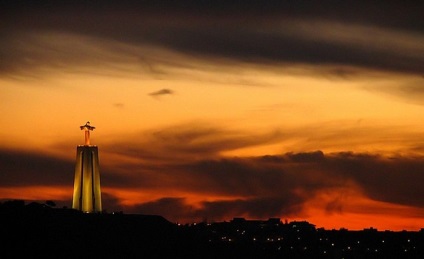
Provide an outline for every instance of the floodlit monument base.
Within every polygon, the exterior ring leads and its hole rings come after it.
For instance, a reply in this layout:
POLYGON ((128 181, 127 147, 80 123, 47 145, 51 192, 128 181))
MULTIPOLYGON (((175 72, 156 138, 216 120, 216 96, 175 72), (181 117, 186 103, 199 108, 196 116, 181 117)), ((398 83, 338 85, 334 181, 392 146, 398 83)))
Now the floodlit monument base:
POLYGON ((89 130, 95 129, 94 127, 90 127, 88 123, 80 128, 86 130, 86 144, 77 147, 77 151, 75 171, 74 187, 72 208, 85 212, 102 212, 101 196, 100 181, 99 165, 98 150, 97 146, 90 145, 89 140, 89 130))

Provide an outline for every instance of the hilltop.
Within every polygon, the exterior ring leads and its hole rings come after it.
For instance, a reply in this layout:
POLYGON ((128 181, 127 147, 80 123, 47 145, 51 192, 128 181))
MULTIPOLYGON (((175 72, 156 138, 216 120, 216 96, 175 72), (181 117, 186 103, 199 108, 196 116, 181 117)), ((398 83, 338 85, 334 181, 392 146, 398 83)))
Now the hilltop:
POLYGON ((424 231, 408 232, 378 231, 372 228, 359 231, 316 229, 314 225, 306 221, 282 222, 277 217, 266 220, 247 220, 243 218, 235 218, 229 222, 204 222, 182 225, 172 223, 160 216, 117 213, 86 213, 66 208, 55 208, 53 202, 39 203, 32 202, 27 204, 23 201, 16 200, 0 203, 0 221, 2 253, 6 258, 20 258, 24 256, 65 258, 88 257, 155 258, 374 258, 421 258, 424 254, 424 231))

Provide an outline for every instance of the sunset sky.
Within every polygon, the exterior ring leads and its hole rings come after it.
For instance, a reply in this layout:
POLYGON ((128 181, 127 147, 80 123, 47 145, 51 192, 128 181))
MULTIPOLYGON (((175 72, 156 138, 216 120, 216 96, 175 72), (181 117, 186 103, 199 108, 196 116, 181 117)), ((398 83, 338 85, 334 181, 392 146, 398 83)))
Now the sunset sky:
POLYGON ((161 215, 173 222, 223 221, 238 217, 257 219, 279 217, 283 220, 306 220, 318 227, 358 229, 373 227, 383 230, 419 230, 424 226, 424 2, 418 1, 356 1, 183 1, 115 1, 0 1, 0 199, 53 200, 60 206, 71 207, 76 146, 84 143, 84 133, 78 128, 89 120, 95 128, 90 141, 99 147, 103 208, 107 211, 161 215))

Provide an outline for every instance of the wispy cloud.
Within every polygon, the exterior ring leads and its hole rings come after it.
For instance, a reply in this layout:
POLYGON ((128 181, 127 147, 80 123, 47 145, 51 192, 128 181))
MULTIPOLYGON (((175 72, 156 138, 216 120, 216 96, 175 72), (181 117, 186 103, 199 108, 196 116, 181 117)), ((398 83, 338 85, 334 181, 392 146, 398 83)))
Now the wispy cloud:
POLYGON ((153 92, 149 93, 150 96, 155 97, 159 97, 165 95, 173 95, 174 93, 174 91, 170 89, 163 89, 153 92))
MULTIPOLYGON (((69 5, 54 2, 48 9, 33 5, 31 10, 19 5, 6 6, 3 10, 8 10, 0 23, 5 30, 2 34, 0 72, 5 73, 22 73, 40 66, 48 68, 57 66, 68 67, 73 64, 78 67, 91 66, 121 66, 126 63, 133 65, 141 62, 135 57, 139 57, 149 64, 144 69, 149 70, 153 67, 150 61, 157 60, 157 52, 142 51, 153 46, 214 62, 224 59, 257 64, 283 64, 333 65, 422 75, 422 69, 424 65, 422 23, 420 8, 415 5, 406 3, 387 3, 383 4, 347 1, 334 6, 328 1, 318 4, 282 4, 278 1, 272 1, 266 5, 259 2, 240 5, 232 3, 211 3, 206 6, 185 0, 181 5, 167 2, 159 4, 133 4, 125 3, 117 5, 110 3, 99 9, 79 4, 69 5), (72 35, 80 40, 66 40, 67 35, 72 35), (46 35, 42 39, 34 35, 46 35), (351 6, 355 6, 355 12, 351 11, 351 6)), ((160 62, 173 62, 172 58, 164 59, 160 62)))

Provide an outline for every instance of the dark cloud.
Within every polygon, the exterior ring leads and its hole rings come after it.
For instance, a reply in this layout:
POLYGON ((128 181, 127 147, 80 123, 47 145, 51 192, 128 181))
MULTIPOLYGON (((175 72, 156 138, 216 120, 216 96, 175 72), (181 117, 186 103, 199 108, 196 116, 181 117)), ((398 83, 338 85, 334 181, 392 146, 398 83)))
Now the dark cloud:
POLYGON ((400 84, 396 85, 385 85, 385 87, 367 87, 367 90, 376 91, 383 91, 393 95, 397 97, 397 98, 401 98, 415 104, 424 105, 424 77, 422 76, 420 77, 418 76, 405 83, 400 84))
POLYGON ((170 89, 163 89, 150 93, 149 94, 150 96, 157 97, 164 95, 173 95, 174 93, 174 91, 170 89))
MULTIPOLYGON (((252 135, 237 131, 225 130, 215 127, 198 124, 191 124, 172 127, 158 131, 144 132, 137 136, 131 137, 132 143, 111 142, 104 148, 109 152, 133 158, 134 163, 117 167, 112 170, 132 180, 128 181, 122 180, 114 186, 122 186, 126 184, 148 188, 176 189, 183 192, 198 193, 205 195, 232 197, 294 197, 299 201, 306 201, 321 191, 352 188, 352 184, 367 196, 375 200, 412 206, 424 206, 423 199, 424 193, 418 185, 424 178, 420 170, 424 165, 424 160, 421 156, 412 157, 394 156, 389 158, 376 154, 344 152, 325 154, 321 151, 303 152, 291 152, 281 155, 267 155, 255 157, 222 157, 222 152, 242 148, 246 148, 265 143, 279 143, 292 134, 279 131, 252 135)), ((341 211, 340 200, 327 205, 328 210, 341 211)))
POLYGON ((206 156, 195 159, 182 159, 168 160, 172 155, 163 157, 162 164, 158 156, 154 166, 144 161, 121 170, 127 171, 138 172, 137 176, 133 175, 132 186, 139 184, 143 188, 156 188, 165 192, 167 189, 178 190, 184 193, 198 194, 214 197, 244 197, 228 201, 204 202, 201 209, 197 208, 187 209, 183 197, 176 202, 172 197, 159 203, 156 201, 139 207, 140 211, 150 211, 155 212, 163 205, 166 209, 170 206, 182 206, 183 211, 181 216, 194 215, 198 217, 218 217, 227 210, 242 215, 243 211, 253 217, 258 217, 266 213, 289 212, 301 208, 303 204, 322 192, 331 192, 335 199, 321 205, 329 213, 342 213, 345 207, 349 207, 348 197, 345 192, 354 187, 373 200, 410 206, 424 207, 423 199, 424 193, 418 184, 424 180, 424 175, 421 171, 424 165, 424 159, 420 157, 407 158, 400 156, 395 156, 388 158, 374 154, 345 152, 326 154, 320 151, 298 153, 287 153, 283 155, 269 155, 258 157, 232 157, 210 159, 206 156), (263 199, 280 205, 271 209, 257 209, 252 204, 256 200, 263 199))
MULTIPOLYGON (((423 199, 424 193, 419 186, 424 177, 421 169, 424 164, 424 159, 420 158, 408 159, 401 157, 384 158, 376 155, 348 153, 337 153, 324 155, 319 152, 291 154, 275 156, 244 158, 229 158, 217 160, 206 160, 173 168, 173 173, 166 173, 167 180, 178 184, 178 188, 193 193, 199 193, 222 196, 245 197, 255 197, 255 199, 275 199, 281 201, 281 206, 274 209, 281 211, 290 210, 291 205, 298 207, 321 191, 341 190, 340 196, 324 205, 326 210, 330 212, 341 212, 344 205, 348 206, 343 198, 345 194, 341 191, 351 188, 353 184, 367 196, 374 200, 410 206, 424 207, 423 199), (284 201, 294 201, 294 204, 284 201)), ((216 206, 212 203, 207 206, 216 206)), ((254 215, 259 215, 259 211, 254 215)))
POLYGON ((113 106, 117 108, 123 108, 125 105, 122 103, 114 103, 113 106))
POLYGON ((250 218, 257 218, 259 219, 273 217, 289 216, 294 214, 300 212, 301 208, 300 204, 296 197, 284 198, 262 198, 240 199, 209 202, 211 201, 202 202, 198 208, 189 203, 183 198, 174 198, 168 197, 157 200, 133 206, 129 210, 134 213, 162 215, 169 220, 174 221, 179 221, 189 219, 191 221, 202 220, 217 221, 226 220, 233 217, 244 216, 250 218))
POLYGON ((422 74, 423 57, 421 53, 424 47, 418 43, 422 39, 422 35, 412 36, 404 42, 396 40, 384 46, 380 45, 382 42, 403 36, 394 31, 386 31, 376 28, 372 29, 358 25, 340 25, 336 26, 330 23, 319 23, 321 21, 307 20, 303 22, 293 21, 277 21, 273 24, 254 25, 243 27, 239 24, 229 24, 223 27, 212 25, 199 25, 194 28, 165 29, 155 34, 148 35, 150 41, 180 51, 190 54, 201 55, 208 57, 222 57, 254 63, 272 63, 282 65, 306 64, 317 65, 351 66, 374 69, 422 74), (413 46, 409 46, 408 41, 412 42, 413 46))
POLYGON ((316 152, 302 153, 287 153, 285 156, 292 161, 297 162, 318 162, 323 161, 325 157, 323 152, 321 151, 314 151, 316 152))
POLYGON ((405 158, 401 156, 387 158, 377 155, 364 154, 348 152, 324 154, 320 151, 307 153, 288 153, 283 155, 258 157, 230 158, 215 160, 205 160, 171 169, 173 173, 168 172, 166 177, 178 179, 179 188, 189 193, 200 193, 212 196, 235 197, 246 197, 226 200, 204 201, 197 206, 189 203, 182 197, 169 197, 131 207, 131 211, 150 214, 159 214, 176 221, 186 219, 199 219, 222 220, 237 216, 243 216, 251 218, 263 218, 275 216, 279 217, 300 214, 306 203, 320 193, 330 193, 333 198, 316 205, 321 207, 328 213, 343 213, 346 208, 350 208, 348 191, 354 186, 366 196, 373 200, 422 208, 424 193, 420 187, 420 183, 424 180, 422 169, 424 165, 424 159, 420 157, 412 158, 405 158))
POLYGON ((118 198, 111 194, 105 191, 102 191, 101 197, 102 199, 103 210, 107 212, 122 212, 124 211, 124 207, 122 206, 121 202, 118 198))
POLYGON ((145 131, 131 136, 131 143, 119 141, 107 143, 106 148, 112 152, 137 158, 153 161, 157 160, 162 161, 172 161, 176 160, 181 162, 187 159, 191 160, 196 159, 219 156, 221 152, 271 143, 275 143, 283 138, 284 134, 278 130, 257 134, 250 134, 245 132, 234 130, 227 130, 216 126, 210 125, 200 122, 191 123, 176 125, 158 130, 145 131))
POLYGON ((355 181, 363 190, 366 195, 372 199, 393 203, 422 207, 424 206, 424 192, 419 183, 424 180, 424 174, 422 170, 424 163, 424 159, 421 157, 408 158, 400 156, 386 158, 375 155, 344 153, 340 153, 330 158, 328 170, 333 174, 337 173, 355 181))
POLYGON ((117 4, 110 2, 102 4, 47 1, 43 4, 24 1, 6 1, 2 9, 0 57, 0 71, 5 74, 27 73, 36 68, 69 70, 74 69, 93 68, 130 69, 124 65, 130 63, 139 70, 151 70, 157 62, 172 63, 169 58, 159 58, 145 49, 150 46, 165 48, 213 62, 223 59, 261 64, 276 64, 280 66, 299 64, 337 66, 332 71, 337 74, 346 74, 346 67, 402 72, 422 75, 424 65, 423 34, 424 22, 422 18, 423 3, 388 1, 384 3, 371 3, 367 1, 320 1, 316 3, 299 1, 250 1, 241 3, 237 1, 167 1, 135 3, 131 1, 117 4))
MULTIPOLYGON (((0 187, 43 186, 64 186, 73 187, 75 165, 75 161, 65 159, 41 152, 4 149, 0 149, 0 187)), ((113 171, 109 170, 101 165, 100 169, 102 176, 102 184, 106 184, 106 186, 127 186, 131 187, 131 183, 132 179, 127 179, 121 175, 117 174, 113 171)), ((102 159, 102 155, 100 155, 100 159, 102 159)))
POLYGON ((45 186, 52 185, 73 186, 74 162, 55 157, 45 154, 27 151, 4 150, 0 150, 0 186, 45 186))
POLYGON ((337 213, 341 214, 343 211, 343 207, 345 206, 345 202, 347 201, 340 199, 338 196, 331 201, 327 203, 325 207, 325 211, 329 214, 337 213))
MULTIPOLYGON (((344 20, 352 22, 365 22, 387 26, 406 28, 415 28, 421 31, 423 22, 421 12, 424 7, 422 3, 414 1, 391 1, 377 2, 346 0, 348 1, 325 0, 317 2, 311 1, 282 1, 276 0, 264 1, 258 0, 236 1, 206 1, 188 0, 174 1, 170 0, 144 1, 123 0, 118 2, 112 1, 102 1, 101 3, 93 1, 56 1, 52 0, 43 2, 6 0, 1 2, 5 14, 10 13, 5 17, 10 18, 16 13, 30 14, 51 13, 55 10, 59 16, 68 13, 79 13, 76 18, 83 19, 95 12, 103 14, 128 14, 118 18, 123 18, 141 13, 146 14, 160 15, 175 19, 181 15, 204 16, 209 19, 209 15, 224 17, 230 15, 248 20, 256 15, 271 16, 277 16, 302 17, 306 16, 315 17, 325 17, 329 19, 344 20)), ((107 18, 117 18, 111 15, 107 18)))

